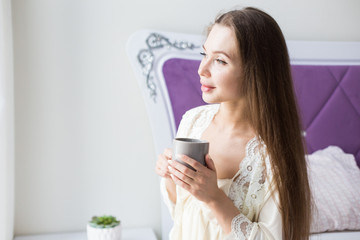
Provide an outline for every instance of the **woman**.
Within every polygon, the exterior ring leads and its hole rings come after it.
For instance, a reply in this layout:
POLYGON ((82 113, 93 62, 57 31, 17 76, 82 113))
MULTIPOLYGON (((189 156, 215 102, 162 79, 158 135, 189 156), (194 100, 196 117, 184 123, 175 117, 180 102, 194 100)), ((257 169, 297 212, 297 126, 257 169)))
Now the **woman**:
POLYGON ((200 78, 203 100, 210 105, 195 108, 185 113, 179 127, 177 136, 206 139, 210 142, 210 149, 206 159, 207 168, 186 156, 181 156, 182 160, 192 166, 196 172, 177 162, 171 160, 171 150, 167 149, 158 158, 156 172, 162 177, 162 191, 175 223, 170 234, 170 239, 275 239, 297 240, 309 238, 310 220, 310 193, 299 118, 292 83, 289 60, 286 44, 281 31, 274 19, 267 14, 255 8, 246 8, 228 12, 219 16, 209 30, 207 39, 203 46, 203 57, 198 71, 200 78))

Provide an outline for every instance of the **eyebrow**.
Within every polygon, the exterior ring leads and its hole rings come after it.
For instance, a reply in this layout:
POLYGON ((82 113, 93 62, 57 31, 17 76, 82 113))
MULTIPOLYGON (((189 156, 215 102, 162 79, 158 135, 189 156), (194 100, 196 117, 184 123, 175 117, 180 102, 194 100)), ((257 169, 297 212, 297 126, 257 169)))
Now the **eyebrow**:
MULTIPOLYGON (((227 58, 232 59, 228 54, 222 51, 215 51, 211 53, 213 53, 222 54, 226 56, 227 58)), ((206 52, 206 49, 204 45, 202 45, 203 48, 206 52)))

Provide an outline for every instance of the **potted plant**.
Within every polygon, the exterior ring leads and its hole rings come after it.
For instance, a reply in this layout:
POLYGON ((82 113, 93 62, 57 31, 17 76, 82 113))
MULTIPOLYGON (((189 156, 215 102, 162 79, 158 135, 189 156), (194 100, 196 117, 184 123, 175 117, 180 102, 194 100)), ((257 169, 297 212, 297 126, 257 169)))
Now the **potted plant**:
POLYGON ((104 216, 96 216, 92 217, 92 219, 87 225, 87 232, 88 240, 121 240, 121 225, 119 220, 112 216, 102 215, 104 216))

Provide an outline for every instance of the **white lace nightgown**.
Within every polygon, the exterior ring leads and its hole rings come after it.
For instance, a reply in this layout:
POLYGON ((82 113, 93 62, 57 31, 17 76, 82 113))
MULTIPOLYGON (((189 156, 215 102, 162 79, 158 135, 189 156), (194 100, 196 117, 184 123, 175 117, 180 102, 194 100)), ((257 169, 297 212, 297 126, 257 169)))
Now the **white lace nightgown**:
MULTIPOLYGON (((164 200, 170 211, 172 217, 174 221, 174 225, 170 233, 170 240, 200 240, 237 239, 241 240, 266 239, 271 239, 278 240, 282 239, 282 224, 281 215, 277 205, 278 201, 278 195, 276 191, 271 196, 270 187, 272 176, 269 159, 266 155, 266 148, 258 138, 253 138, 247 143, 246 150, 246 157, 241 161, 238 172, 232 179, 218 179, 218 185, 233 202, 235 206, 239 209, 241 213, 235 217, 232 221, 230 234, 225 234, 210 210, 205 204, 194 197, 186 190, 177 185, 177 199, 175 204, 169 199, 164 180, 161 181, 161 190, 164 200)), ((207 105, 192 109, 184 114, 177 133, 177 137, 182 137, 201 138, 203 132, 208 127, 219 108, 219 105, 207 105)))

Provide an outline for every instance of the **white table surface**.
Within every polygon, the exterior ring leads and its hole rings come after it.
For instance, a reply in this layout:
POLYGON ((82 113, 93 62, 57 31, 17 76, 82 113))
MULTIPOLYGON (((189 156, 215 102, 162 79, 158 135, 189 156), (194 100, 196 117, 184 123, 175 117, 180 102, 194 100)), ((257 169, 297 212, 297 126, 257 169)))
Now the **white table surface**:
MULTIPOLYGON (((87 240, 87 238, 86 231, 82 232, 75 232, 65 233, 43 234, 37 235, 19 236, 15 236, 14 240, 87 240)), ((151 228, 123 228, 122 231, 122 240, 157 240, 155 234, 151 228)))

